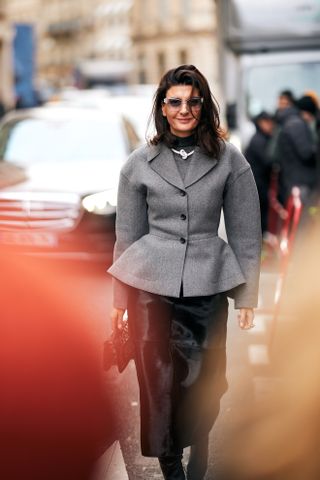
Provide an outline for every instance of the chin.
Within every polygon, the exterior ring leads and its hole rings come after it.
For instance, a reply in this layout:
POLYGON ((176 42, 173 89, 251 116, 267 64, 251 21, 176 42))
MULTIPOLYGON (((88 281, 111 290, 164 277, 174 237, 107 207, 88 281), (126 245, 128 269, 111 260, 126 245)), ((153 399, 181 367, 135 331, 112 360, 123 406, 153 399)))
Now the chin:
POLYGON ((194 131, 196 127, 191 127, 186 125, 185 128, 181 127, 174 129, 174 134, 178 136, 181 135, 187 136, 191 135, 194 131))
POLYGON ((189 129, 187 130, 181 130, 177 133, 178 137, 180 135, 181 137, 181 135, 185 136, 189 136, 193 134, 194 130, 189 129))

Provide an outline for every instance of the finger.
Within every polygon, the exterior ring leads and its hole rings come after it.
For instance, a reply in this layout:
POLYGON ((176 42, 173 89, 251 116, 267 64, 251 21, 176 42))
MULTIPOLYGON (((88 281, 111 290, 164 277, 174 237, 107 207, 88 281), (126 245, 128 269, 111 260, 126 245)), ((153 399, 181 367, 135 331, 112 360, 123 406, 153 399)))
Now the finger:
POLYGON ((247 316, 249 323, 250 329, 253 325, 254 319, 254 313, 253 311, 249 311, 247 316))
POLYGON ((246 327, 246 323, 245 312, 243 310, 239 310, 241 311, 238 314, 238 322, 241 329, 243 329, 246 327))
POLYGON ((254 315, 253 310, 249 309, 241 309, 238 315, 239 324, 240 328, 245 330, 249 329, 253 327, 253 321, 254 315))
POLYGON ((254 317, 252 313, 250 312, 248 312, 246 316, 246 329, 250 329, 254 327, 253 319, 254 317))
POLYGON ((248 310, 250 311, 247 311, 247 326, 248 328, 252 328, 254 326, 253 324, 254 314, 252 310, 248 310))

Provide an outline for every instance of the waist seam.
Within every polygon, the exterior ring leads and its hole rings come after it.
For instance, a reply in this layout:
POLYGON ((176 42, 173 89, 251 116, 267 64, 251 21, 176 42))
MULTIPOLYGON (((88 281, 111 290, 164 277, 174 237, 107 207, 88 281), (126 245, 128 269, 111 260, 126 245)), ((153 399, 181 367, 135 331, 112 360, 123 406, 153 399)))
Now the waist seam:
POLYGON ((164 236, 149 232, 147 235, 155 236, 155 237, 167 240, 177 241, 175 240, 179 239, 183 234, 188 241, 199 240, 204 240, 216 238, 216 237, 220 238, 222 238, 217 235, 219 234, 199 236, 195 235, 186 235, 182 233, 181 235, 177 234, 176 236, 164 236))

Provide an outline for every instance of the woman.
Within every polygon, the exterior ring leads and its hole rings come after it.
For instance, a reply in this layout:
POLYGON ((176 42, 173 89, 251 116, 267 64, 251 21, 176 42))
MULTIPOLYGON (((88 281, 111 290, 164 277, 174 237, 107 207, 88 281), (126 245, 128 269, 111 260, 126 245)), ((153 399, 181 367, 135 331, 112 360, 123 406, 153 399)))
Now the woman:
POLYGON ((218 111, 205 78, 193 65, 183 65, 167 72, 163 77, 156 92, 153 111, 156 135, 150 142, 134 151, 122 170, 119 185, 114 262, 109 271, 114 278, 114 307, 111 315, 114 328, 121 328, 124 311, 128 310, 129 327, 135 346, 135 360, 140 390, 141 416, 141 444, 143 456, 157 456, 165 479, 186 479, 181 460, 184 447, 192 445, 187 471, 187 479, 203 479, 207 466, 208 434, 218 414, 220 398, 227 388, 225 351, 228 302, 227 295, 235 297, 235 307, 240 309, 239 322, 242 330, 253 327, 253 309, 256 305, 260 257, 261 236, 258 197, 250 166, 234 147, 223 140, 219 126, 218 111), (217 232, 222 208, 230 246, 217 236, 217 232))

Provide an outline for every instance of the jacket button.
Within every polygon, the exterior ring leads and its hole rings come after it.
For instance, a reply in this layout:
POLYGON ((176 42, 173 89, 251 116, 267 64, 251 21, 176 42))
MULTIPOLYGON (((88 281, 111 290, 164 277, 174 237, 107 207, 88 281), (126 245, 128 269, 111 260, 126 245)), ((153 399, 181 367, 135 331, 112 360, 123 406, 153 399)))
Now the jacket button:
POLYGON ((186 220, 186 215, 185 214, 181 214, 180 217, 181 220, 186 220))
POLYGON ((185 196, 186 194, 186 192, 182 190, 181 189, 180 194, 181 196, 185 196))
POLYGON ((187 243, 186 242, 185 238, 180 237, 182 238, 180 238, 180 243, 183 244, 187 243))

